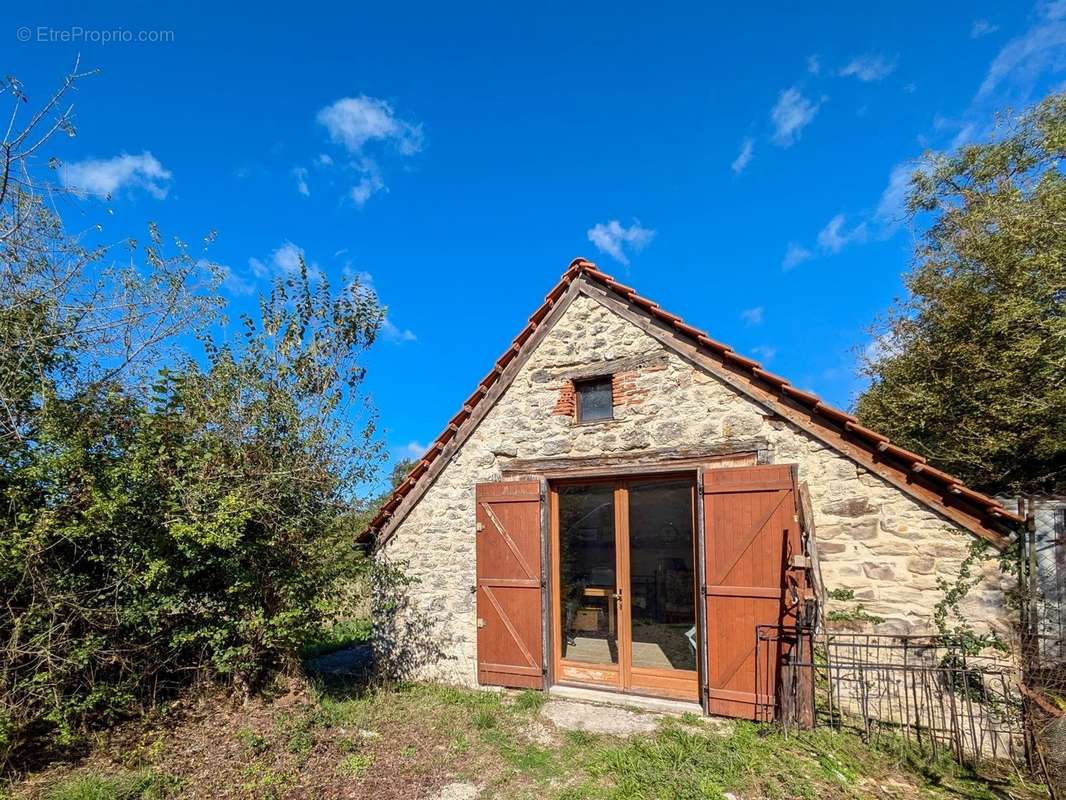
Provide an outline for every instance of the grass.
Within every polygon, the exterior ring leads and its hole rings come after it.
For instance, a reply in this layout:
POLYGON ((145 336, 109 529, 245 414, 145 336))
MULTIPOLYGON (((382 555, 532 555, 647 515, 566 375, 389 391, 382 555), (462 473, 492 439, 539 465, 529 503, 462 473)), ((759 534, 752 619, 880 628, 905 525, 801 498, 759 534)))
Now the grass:
POLYGON ((743 722, 715 724, 697 715, 662 719, 655 733, 624 739, 582 731, 558 731, 540 714, 546 697, 536 692, 479 692, 422 684, 373 689, 324 685, 284 704, 255 703, 235 710, 225 703, 181 729, 168 731, 143 771, 107 776, 96 764, 47 783, 48 793, 14 787, 12 797, 48 800, 130 800, 168 797, 175 790, 183 797, 267 798, 350 795, 388 799, 432 797, 446 783, 464 780, 481 788, 480 800, 533 797, 549 800, 691 800, 721 797, 822 800, 902 800, 909 798, 984 800, 1007 797, 1036 800, 1040 793, 1014 779, 977 776, 946 761, 929 759, 903 742, 884 737, 869 745, 850 733, 822 730, 785 736, 772 727, 743 722), (182 761, 190 740, 204 745, 182 761), (214 761, 203 765, 201 753, 210 753, 214 761), (159 776, 180 775, 183 783, 159 776))
POLYGON ((269 749, 269 742, 265 736, 246 727, 242 727, 236 734, 239 741, 252 753, 257 755, 262 753, 269 749))
POLYGON ((361 775, 373 765, 373 756, 365 754, 353 754, 348 756, 343 760, 342 765, 343 771, 350 775, 357 777, 361 775))
POLYGON ((46 790, 44 794, 45 800, 160 800, 169 797, 180 789, 182 783, 175 778, 146 771, 118 776, 108 776, 92 773, 77 775, 58 781, 46 790))

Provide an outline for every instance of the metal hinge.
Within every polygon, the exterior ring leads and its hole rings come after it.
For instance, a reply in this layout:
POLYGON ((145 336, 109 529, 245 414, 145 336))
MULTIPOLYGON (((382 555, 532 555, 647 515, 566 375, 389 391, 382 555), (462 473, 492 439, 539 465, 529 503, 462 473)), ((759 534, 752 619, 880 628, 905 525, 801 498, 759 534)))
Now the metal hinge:
POLYGON ((482 618, 478 618, 477 621, 477 628, 481 629, 485 627, 486 625, 485 620, 482 618))
POLYGON ((476 524, 476 531, 479 532, 483 531, 485 527, 483 523, 479 521, 476 524))
POLYGON ((812 567, 812 562, 810 557, 800 554, 791 556, 789 567, 795 569, 808 569, 812 567))

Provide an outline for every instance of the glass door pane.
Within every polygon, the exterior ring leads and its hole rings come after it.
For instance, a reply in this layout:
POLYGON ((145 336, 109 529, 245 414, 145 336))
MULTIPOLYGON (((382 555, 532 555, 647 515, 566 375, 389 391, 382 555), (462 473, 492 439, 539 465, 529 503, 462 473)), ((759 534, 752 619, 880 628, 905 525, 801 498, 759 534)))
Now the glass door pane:
POLYGON ((632 645, 632 666, 636 668, 697 670, 697 656, 694 553, 693 538, 692 481, 687 480, 629 482, 629 534, 630 594, 632 645))
POLYGON ((610 483, 561 486, 558 491, 560 602, 561 655, 564 660, 595 664, 618 664, 618 654, 616 558, 614 488, 610 483))

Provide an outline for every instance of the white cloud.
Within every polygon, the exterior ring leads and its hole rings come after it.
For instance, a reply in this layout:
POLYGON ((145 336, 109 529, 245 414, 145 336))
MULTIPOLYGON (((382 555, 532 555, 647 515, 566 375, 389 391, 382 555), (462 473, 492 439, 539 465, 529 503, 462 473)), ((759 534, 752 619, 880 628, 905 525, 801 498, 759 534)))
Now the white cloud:
POLYGON ((270 272, 269 268, 259 259, 255 257, 251 257, 248 262, 249 268, 256 278, 262 278, 267 276, 270 272))
POLYGON ((222 278, 222 286, 233 295, 247 295, 253 293, 255 289, 254 283, 240 275, 227 265, 216 265, 216 268, 219 272, 222 278))
MULTIPOLYGON (((1025 103, 1031 95, 1038 79, 1044 73, 1059 73, 1066 70, 1066 1, 1058 0, 1054 2, 1038 3, 1035 24, 1019 36, 1011 40, 1002 48, 993 61, 977 93, 976 101, 990 100, 997 91, 1005 88, 1010 89, 1010 96, 1001 100, 1008 102, 1025 103)), ((1005 104, 997 100, 997 105, 1005 104)))
POLYGON ((428 446, 416 440, 408 443, 400 447, 399 450, 401 456, 406 457, 421 458, 426 452, 428 446))
POLYGON ((404 342, 416 341, 417 337, 411 330, 399 328, 386 317, 382 324, 381 330, 382 334, 386 340, 399 343, 404 342))
POLYGON ((820 248, 825 252, 832 254, 839 253, 848 243, 865 241, 867 233, 865 222, 859 224, 850 230, 845 230, 845 214, 838 214, 832 218, 818 234, 817 241, 820 248))
MULTIPOLYGON (((852 243, 865 243, 871 238, 882 240, 891 237, 907 218, 906 206, 912 175, 923 166, 919 160, 905 160, 894 165, 890 172, 887 184, 880 197, 877 209, 852 227, 848 228, 846 215, 842 213, 833 216, 817 235, 817 248, 822 254, 831 255, 836 254, 852 243)), ((787 270, 814 257, 813 253, 793 241, 789 245, 782 265, 787 270)))
POLYGON ((750 137, 743 140, 739 153, 732 163, 731 168, 734 173, 738 174, 743 171, 751 160, 753 153, 753 141, 750 137))
POLYGON ((978 124, 971 122, 962 125, 950 143, 950 149, 957 149, 975 141, 978 134, 978 124))
POLYGON ((970 36, 973 40, 995 32, 999 30, 999 25, 993 24, 984 19, 975 19, 971 25, 970 36))
POLYGON ((740 315, 740 318, 749 325, 758 325, 763 323, 764 319, 764 307, 762 306, 752 308, 743 310, 740 315))
POLYGON ((122 154, 109 159, 89 159, 65 165, 61 170, 61 180, 64 186, 76 192, 104 197, 112 196, 120 189, 142 188, 157 199, 165 198, 169 189, 168 184, 173 175, 150 152, 145 151, 138 155, 122 154))
POLYGON ((774 358, 777 353, 777 347, 770 345, 759 345, 761 346, 756 346, 751 349, 752 354, 758 357, 764 364, 769 362, 774 358))
POLYGON ((798 244, 794 242, 790 242, 787 248, 782 263, 782 267, 786 270, 792 269, 802 263, 813 258, 813 253, 798 244))
POLYGON ((890 60, 881 54, 865 54, 854 58, 840 70, 839 75, 845 77, 852 76, 863 82, 869 82, 882 80, 894 71, 896 67, 895 59, 890 60))
POLYGON ((288 273, 298 272, 301 259, 305 256, 304 250, 291 242, 287 241, 273 252, 271 259, 278 271, 288 273))
POLYGON ((887 186, 882 192, 874 218, 889 233, 898 228, 905 218, 907 213, 906 204, 913 174, 919 167, 919 162, 912 160, 906 160, 895 165, 890 172, 887 186))
POLYGON ((876 336, 863 350, 863 356, 865 361, 875 362, 885 358, 890 358, 899 354, 901 350, 899 342, 893 335, 891 331, 887 331, 876 336))
POLYGON ((600 223, 591 228, 587 232, 588 239, 600 250, 623 264, 630 264, 625 250, 629 249, 637 253, 651 241, 655 234, 654 230, 642 227, 636 219, 630 227, 623 227, 618 220, 611 220, 606 223, 600 223))
POLYGON ((301 167, 294 167, 291 173, 296 180, 298 192, 304 196, 310 196, 309 186, 307 181, 308 175, 308 169, 301 167))
POLYGON ((264 260, 254 257, 249 258, 248 264, 250 272, 257 278, 266 278, 272 276, 286 277, 294 275, 299 272, 301 259, 306 263, 309 276, 315 279, 321 278, 321 270, 317 263, 307 259, 304 249, 290 241, 286 240, 264 260))
POLYGON ((418 152, 422 145, 422 126, 398 118, 391 105, 385 101, 363 95, 356 97, 341 98, 318 112, 316 120, 326 128, 332 140, 343 145, 350 153, 360 153, 366 143, 373 141, 391 142, 403 154, 408 155, 418 152))
POLYGON ((797 89, 793 87, 781 92, 777 101, 770 113, 771 119, 774 125, 773 142, 781 147, 790 147, 800 136, 802 129, 812 122, 822 103, 814 103, 802 95, 797 89))
POLYGON ((222 287, 232 295, 248 295, 255 291, 255 283, 244 277, 228 265, 218 263, 202 258, 197 261, 197 265, 200 269, 210 272, 219 279, 222 287))
POLYGON ((381 146, 375 158, 368 154, 373 143, 389 147, 405 157, 420 152, 423 142, 422 125, 399 118, 389 102, 364 95, 342 98, 319 110, 315 120, 327 130, 331 140, 345 149, 351 157, 338 164, 334 157, 322 152, 313 160, 316 166, 322 168, 337 167, 355 173, 355 181, 346 192, 346 197, 358 208, 362 209, 373 195, 388 190, 376 158, 381 156, 381 146))
MULTIPOLYGON (((374 298, 378 297, 373 275, 369 272, 353 269, 350 265, 346 264, 342 271, 343 278, 350 283, 358 285, 357 292, 372 294, 374 298)), ((387 315, 382 322, 380 332, 382 337, 387 341, 394 343, 400 343, 417 341, 417 335, 409 329, 398 327, 387 315)))
POLYGON ((349 192, 350 199, 354 202, 357 207, 362 208, 372 195, 378 192, 387 189, 378 171, 370 171, 364 173, 359 182, 352 187, 349 192))
POLYGON ((821 71, 821 64, 819 56, 817 54, 807 55, 806 62, 807 71, 814 75, 819 75, 821 71))
MULTIPOLYGON (((348 262, 341 271, 343 276, 348 282, 356 283, 361 287, 376 294, 376 289, 373 276, 370 272, 361 270, 354 270, 348 262)), ((347 247, 343 250, 337 253, 347 252, 347 247)))

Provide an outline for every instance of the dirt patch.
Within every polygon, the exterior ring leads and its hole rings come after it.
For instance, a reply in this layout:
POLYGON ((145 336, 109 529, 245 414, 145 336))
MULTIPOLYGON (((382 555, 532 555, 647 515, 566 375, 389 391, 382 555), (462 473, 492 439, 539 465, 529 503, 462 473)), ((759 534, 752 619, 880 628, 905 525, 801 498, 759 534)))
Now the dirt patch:
POLYGON ((435 794, 426 800, 476 800, 480 793, 480 791, 476 785, 470 783, 458 782, 449 784, 443 787, 435 794))

